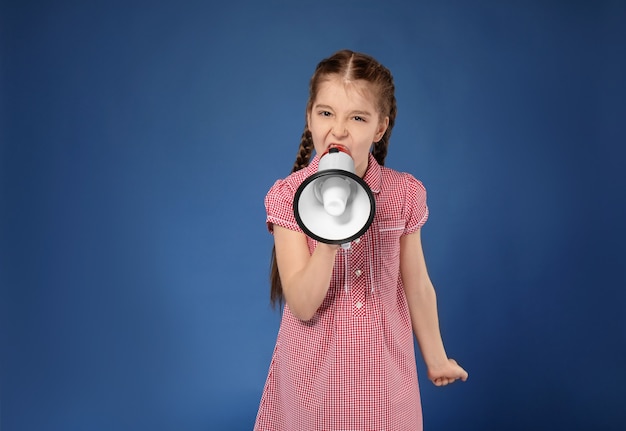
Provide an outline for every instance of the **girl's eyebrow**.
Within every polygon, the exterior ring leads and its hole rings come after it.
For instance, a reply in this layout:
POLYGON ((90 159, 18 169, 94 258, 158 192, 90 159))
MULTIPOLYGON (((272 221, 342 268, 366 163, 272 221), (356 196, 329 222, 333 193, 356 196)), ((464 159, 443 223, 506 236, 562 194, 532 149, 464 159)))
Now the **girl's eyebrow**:
POLYGON ((332 108, 330 106, 322 104, 317 104, 313 107, 316 109, 319 109, 332 110, 332 108))
POLYGON ((371 113, 367 111, 363 111, 355 110, 357 111, 353 111, 352 110, 351 115, 368 116, 371 116, 371 113))
MULTIPOLYGON (((350 115, 369 116, 373 115, 367 111, 355 110, 350 112, 350 115)), ((313 109, 322 109, 326 110, 333 111, 332 107, 322 104, 316 104, 313 109)))

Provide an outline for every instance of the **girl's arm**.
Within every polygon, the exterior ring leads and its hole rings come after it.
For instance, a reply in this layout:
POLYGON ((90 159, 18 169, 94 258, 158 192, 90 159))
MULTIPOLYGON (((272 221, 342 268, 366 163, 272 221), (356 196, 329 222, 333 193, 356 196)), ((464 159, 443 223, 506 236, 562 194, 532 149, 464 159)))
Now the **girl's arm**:
POLYGON ((324 300, 329 287, 338 246, 319 243, 311 256, 309 252, 306 237, 303 233, 293 231, 274 225, 273 230, 277 262, 285 301, 293 315, 304 321, 310 320, 324 300))
POLYGON ((413 234, 401 236, 400 265, 401 274, 410 312, 413 330, 417 338, 420 349, 428 370, 428 377, 437 386, 445 385, 453 382, 458 379, 465 381, 469 374, 453 360, 447 357, 440 332, 437 309, 437 301, 434 287, 429 277, 422 248, 420 229, 413 234))

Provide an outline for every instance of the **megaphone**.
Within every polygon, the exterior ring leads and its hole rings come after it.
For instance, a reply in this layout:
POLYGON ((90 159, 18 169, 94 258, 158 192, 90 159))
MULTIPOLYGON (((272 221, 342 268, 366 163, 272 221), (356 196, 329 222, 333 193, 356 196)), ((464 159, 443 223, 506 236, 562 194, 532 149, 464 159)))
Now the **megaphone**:
POLYGON ((297 190, 294 199, 293 207, 296 220, 301 229, 310 237, 318 241, 329 244, 339 244, 348 249, 350 242, 364 234, 372 223, 375 213, 375 200, 372 192, 366 182, 355 174, 354 162, 347 148, 340 145, 331 145, 327 151, 320 157, 318 171, 304 180, 297 190))

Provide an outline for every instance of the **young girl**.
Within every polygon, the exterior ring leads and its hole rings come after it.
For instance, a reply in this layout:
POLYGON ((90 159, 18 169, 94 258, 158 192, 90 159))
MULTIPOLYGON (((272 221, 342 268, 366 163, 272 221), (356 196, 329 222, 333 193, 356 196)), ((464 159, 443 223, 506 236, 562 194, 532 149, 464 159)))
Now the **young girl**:
POLYGON ((435 291, 428 275, 419 233, 428 216, 425 188, 413 176, 383 167, 396 112, 393 77, 388 70, 368 55, 343 50, 320 62, 310 82, 310 92, 306 110, 306 124, 292 174, 274 184, 266 196, 267 224, 274 237, 271 296, 272 302, 285 303, 276 344, 254 429, 258 431, 363 431, 367 430, 414 431, 422 429, 422 417, 413 342, 415 334, 431 380, 437 387, 468 378, 468 373, 446 354, 439 329, 435 291), (345 146, 354 160, 356 174, 366 182, 375 196, 375 217, 369 229, 346 248, 315 241, 305 235, 297 223, 293 211, 294 194, 302 182, 317 171, 320 156, 332 145, 345 146))

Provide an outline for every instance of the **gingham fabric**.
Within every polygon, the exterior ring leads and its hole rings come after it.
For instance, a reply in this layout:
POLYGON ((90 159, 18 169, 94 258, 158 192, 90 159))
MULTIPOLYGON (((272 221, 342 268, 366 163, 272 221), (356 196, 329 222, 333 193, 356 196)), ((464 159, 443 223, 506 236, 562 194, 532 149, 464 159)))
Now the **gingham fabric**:
MULTIPOLYGON (((369 166, 364 178, 376 197, 376 215, 370 228, 346 250, 340 248, 337 254, 330 287, 325 299, 313 318, 307 323, 297 319, 285 305, 277 340, 255 425, 254 431, 422 431, 422 416, 410 316, 399 272, 400 236, 420 229, 428 217, 425 188, 412 175, 381 167, 370 154, 369 166)), ((270 232, 274 225, 301 232, 293 213, 293 198, 296 190, 303 180, 317 171, 319 159, 315 157, 307 167, 274 184, 266 196, 267 221, 270 232)), ((307 237, 310 251, 314 250, 317 242, 307 237)))

